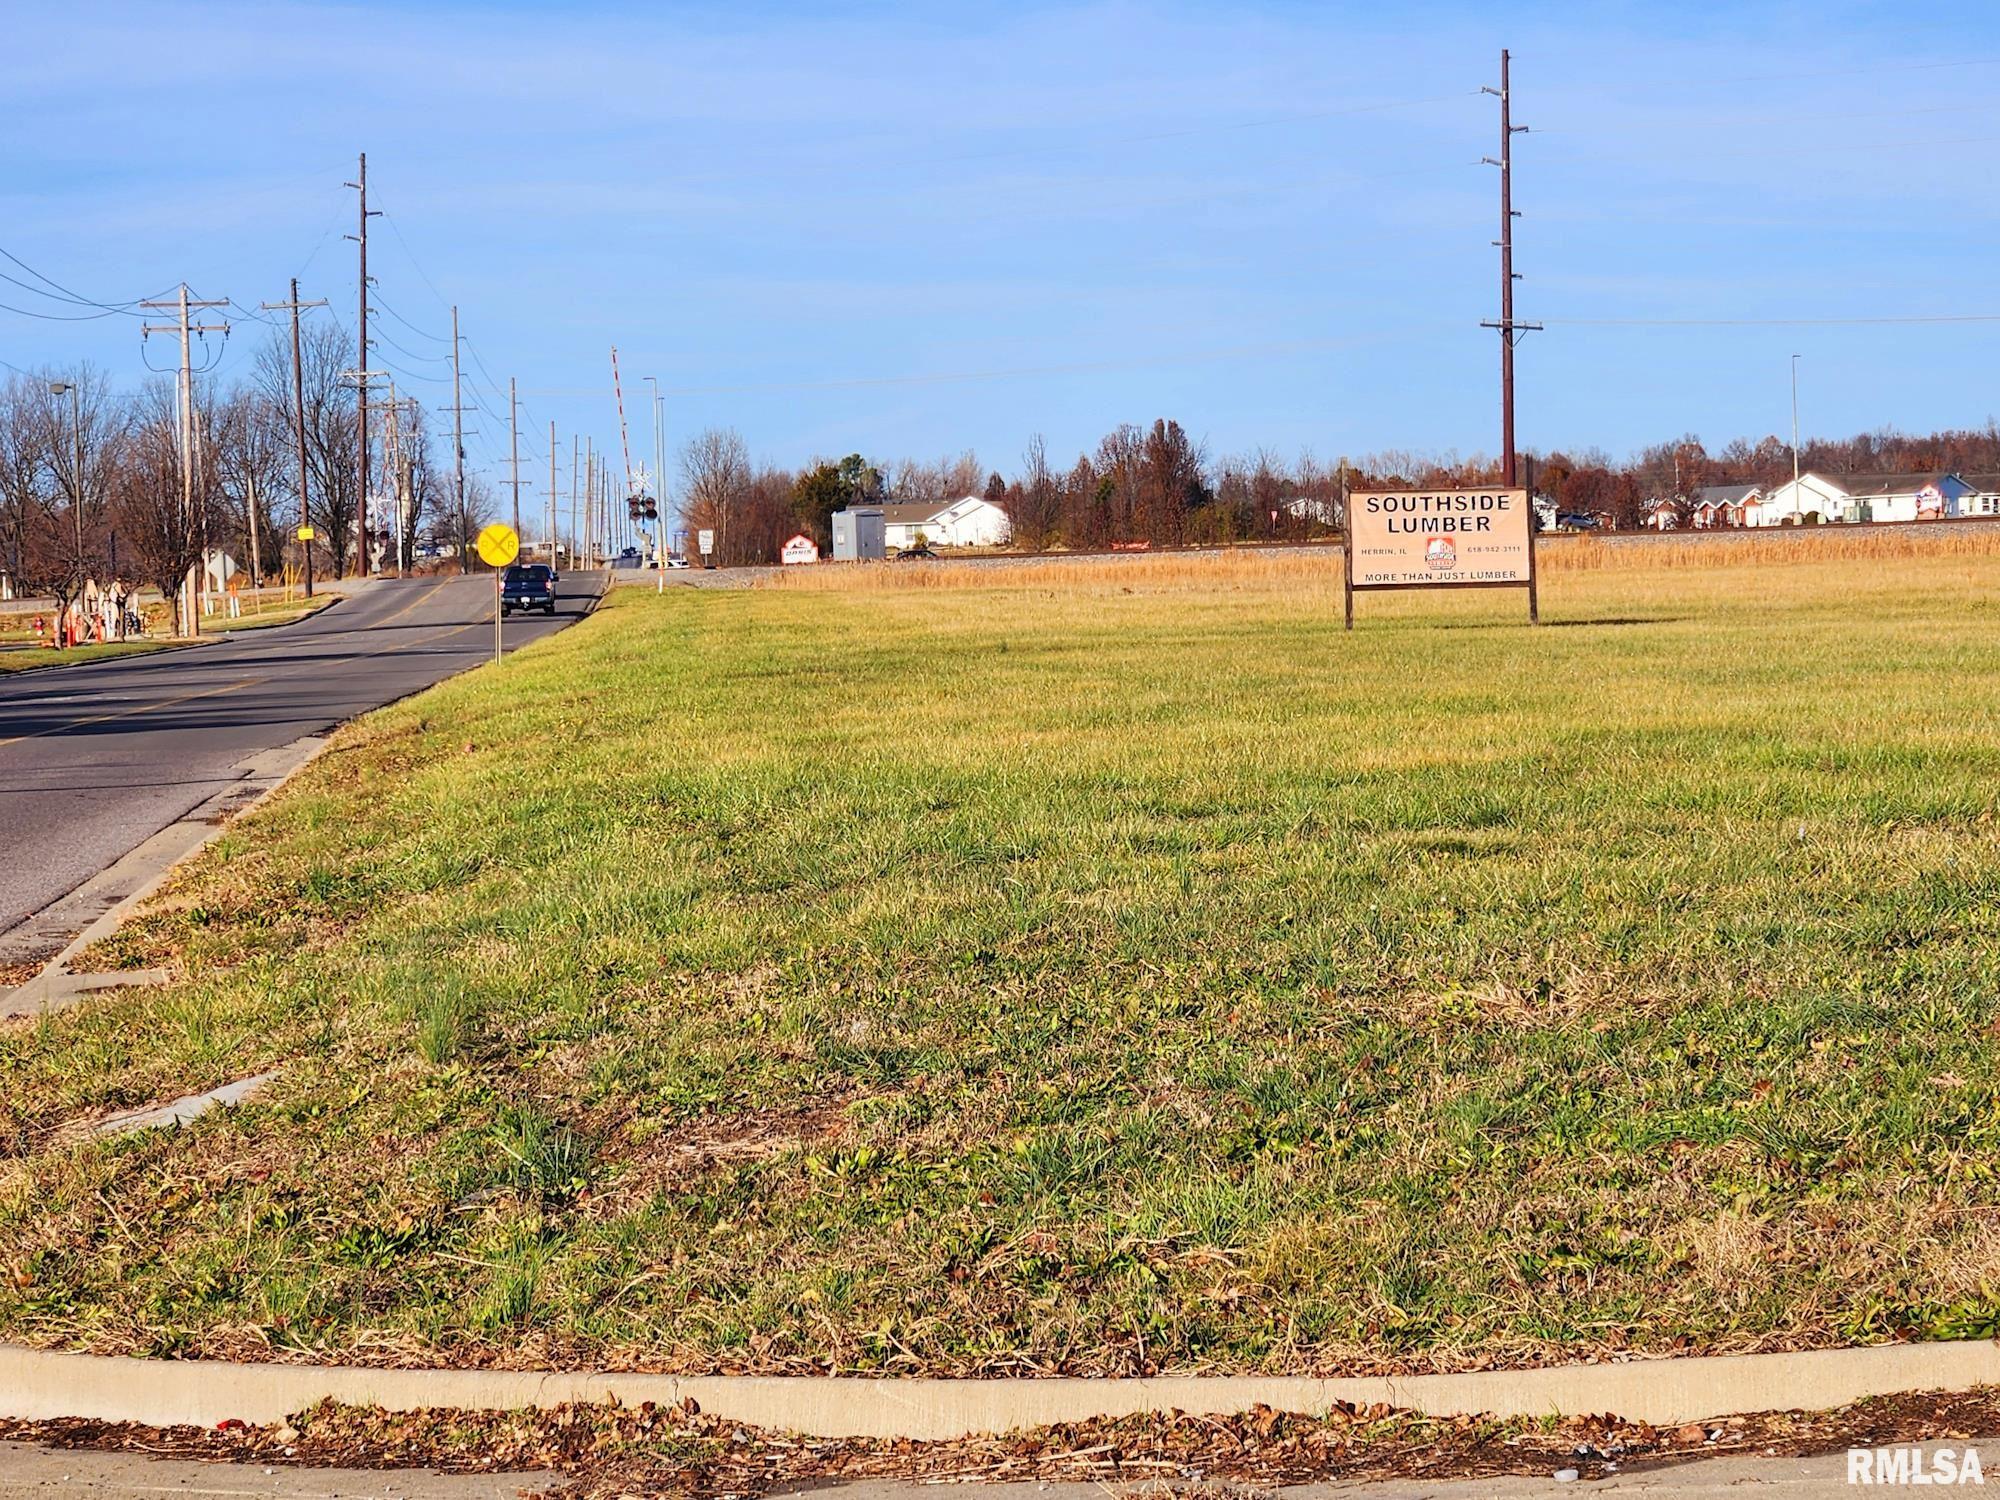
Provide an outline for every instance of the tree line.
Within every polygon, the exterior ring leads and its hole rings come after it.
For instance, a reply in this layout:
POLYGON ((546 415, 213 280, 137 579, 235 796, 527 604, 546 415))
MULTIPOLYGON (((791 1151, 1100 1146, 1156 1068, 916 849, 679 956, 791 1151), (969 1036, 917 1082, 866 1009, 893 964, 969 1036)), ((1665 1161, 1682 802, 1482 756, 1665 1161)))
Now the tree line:
MULTIPOLYGON (((16 372, 0 383, 0 563, 23 594, 54 596, 60 614, 90 581, 152 585, 172 604, 207 551, 223 552, 253 578, 275 577, 302 552, 295 532, 310 523, 319 567, 345 572, 354 559, 358 520, 358 405, 356 389, 340 375, 356 363, 353 335, 335 323, 308 326, 301 341, 306 496, 301 499, 290 336, 275 336, 257 352, 244 377, 227 384, 209 376, 195 378, 191 461, 185 462, 175 381, 169 376, 123 392, 100 370, 16 372)), ((389 473, 388 421, 376 403, 373 495, 405 491, 401 542, 406 558, 435 536, 456 550, 458 523, 448 431, 439 440, 419 406, 409 402, 395 413, 397 473, 389 473)), ((370 547, 393 557, 396 545, 394 508, 370 516, 370 547)), ((468 510, 475 519, 491 509, 487 490, 468 476, 468 510)))
MULTIPOLYGON (((937 461, 876 462, 855 453, 793 470, 754 462, 741 436, 729 428, 704 431, 681 451, 682 511, 686 527, 713 529, 724 565, 772 562, 786 538, 803 532, 828 548, 831 512, 854 503, 939 503, 979 494, 1007 511, 1016 547, 1027 550, 1224 544, 1252 540, 1301 540, 1338 532, 1342 497, 1351 490, 1472 488, 1499 484, 1502 466, 1493 456, 1389 450, 1324 463, 1308 453, 1290 460, 1267 449, 1217 459, 1175 420, 1161 418, 1148 427, 1121 424, 1065 468, 1051 461, 1042 437, 1031 438, 1012 476, 986 469, 971 451, 937 461)), ((1713 454, 1692 434, 1645 447, 1621 462, 1594 448, 1526 452, 1518 478, 1565 512, 1599 514, 1621 529, 1640 526, 1660 502, 1690 508, 1698 491, 1710 485, 1755 484, 1768 488, 1791 479, 1793 449, 1777 436, 1734 440, 1713 454)), ((1884 428, 1844 439, 1808 438, 1800 446, 1799 467, 1831 475, 1882 472, 2000 473, 2000 424, 1911 435, 1884 428)))

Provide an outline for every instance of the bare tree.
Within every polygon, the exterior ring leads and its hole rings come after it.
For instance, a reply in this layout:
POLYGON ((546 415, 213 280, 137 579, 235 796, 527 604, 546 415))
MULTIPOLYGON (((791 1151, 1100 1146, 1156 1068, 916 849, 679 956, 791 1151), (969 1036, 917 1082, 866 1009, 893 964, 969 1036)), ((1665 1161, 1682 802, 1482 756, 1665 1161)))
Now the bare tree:
MULTIPOLYGON (((340 372, 354 365, 353 334, 335 322, 323 321, 310 324, 302 333, 301 346, 309 499, 302 518, 315 527, 335 572, 343 571, 353 554, 358 503, 356 464, 358 407, 354 388, 340 379, 340 372)), ((286 417, 289 433, 293 405, 293 384, 289 332, 273 336, 258 353, 252 378, 260 394, 286 417)), ((287 493, 296 489, 296 457, 281 480, 287 493)), ((301 517, 299 497, 291 495, 291 516, 301 517)))
POLYGON ((986 482, 986 472, 973 451, 969 449, 954 457, 946 457, 934 463, 903 459, 890 470, 888 490, 897 502, 942 504, 982 492, 986 482))
POLYGON ((1060 483, 1048 464, 1044 437, 1038 433, 1031 438, 1023 455, 1023 469, 1019 482, 1008 490, 1006 504, 1013 540, 1028 551, 1042 551, 1051 543, 1060 522, 1062 498, 1060 483))
POLYGON ((185 482, 179 411, 172 384, 157 381, 144 389, 135 400, 127 463, 122 467, 116 505, 121 533, 129 538, 139 576, 159 589, 175 619, 187 577, 201 560, 213 519, 207 511, 220 490, 201 476, 214 465, 200 462, 199 452, 214 447, 215 414, 204 412, 197 426, 197 455, 191 487, 185 482), (190 487, 195 499, 192 508, 185 501, 190 487))
POLYGON ((295 440, 288 420, 289 402, 277 406, 265 392, 253 385, 232 390, 215 413, 216 450, 210 457, 219 498, 217 518, 222 533, 212 541, 221 541, 243 561, 253 584, 262 582, 271 564, 282 556, 285 530, 281 517, 297 513, 291 491, 296 489, 295 440))
POLYGON ((12 570, 23 589, 52 595, 60 619, 93 579, 108 582, 112 570, 109 555, 112 478, 121 459, 127 428, 124 407, 113 395, 106 375, 87 366, 60 377, 45 371, 10 379, 0 400, 0 496, 12 570))
POLYGON ((717 561, 725 564, 743 560, 733 551, 750 496, 752 475, 748 451, 741 437, 734 429, 706 429, 687 443, 681 453, 683 525, 690 531, 707 529, 715 531, 717 561))

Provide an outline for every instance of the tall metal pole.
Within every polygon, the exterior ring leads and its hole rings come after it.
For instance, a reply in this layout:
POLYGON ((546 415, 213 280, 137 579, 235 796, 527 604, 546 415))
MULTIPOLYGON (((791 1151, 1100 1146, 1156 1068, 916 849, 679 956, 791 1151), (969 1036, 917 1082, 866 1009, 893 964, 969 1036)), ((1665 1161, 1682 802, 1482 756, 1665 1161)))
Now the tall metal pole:
POLYGON ((570 560, 573 568, 580 567, 577 523, 579 439, 573 434, 570 478, 569 511, 570 518, 569 539, 570 560))
POLYGON ((1792 357, 1792 504, 1798 507, 1798 357, 1795 353, 1792 357))
POLYGON ((548 539, 551 570, 558 570, 557 550, 557 438, 556 423, 552 420, 549 427, 549 490, 548 513, 548 539))
POLYGON ((76 574, 76 607, 80 613, 85 574, 83 527, 83 512, 85 493, 84 470, 84 446, 80 409, 80 389, 77 381, 67 382, 72 401, 72 419, 75 471, 75 490, 72 507, 76 574))
POLYGON ((656 512, 655 539, 655 562, 659 575, 656 581, 657 591, 663 592, 666 567, 666 548, 667 508, 664 469, 662 408, 664 400, 659 390, 657 377, 648 375, 643 378, 652 388, 652 411, 655 446, 655 473, 654 496, 656 512))
POLYGON ((459 323, 458 309, 456 305, 451 308, 453 335, 454 479, 459 531, 458 558, 462 575, 469 571, 469 520, 466 501, 463 442, 459 323))

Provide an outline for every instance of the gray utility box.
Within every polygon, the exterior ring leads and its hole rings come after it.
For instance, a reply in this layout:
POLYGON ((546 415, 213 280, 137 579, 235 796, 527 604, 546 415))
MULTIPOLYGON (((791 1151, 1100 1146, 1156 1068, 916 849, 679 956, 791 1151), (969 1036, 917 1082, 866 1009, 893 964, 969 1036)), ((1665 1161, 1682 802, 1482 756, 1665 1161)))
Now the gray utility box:
POLYGON ((878 506, 842 509, 832 514, 832 556, 835 561, 881 560, 886 557, 885 530, 883 511, 878 506))

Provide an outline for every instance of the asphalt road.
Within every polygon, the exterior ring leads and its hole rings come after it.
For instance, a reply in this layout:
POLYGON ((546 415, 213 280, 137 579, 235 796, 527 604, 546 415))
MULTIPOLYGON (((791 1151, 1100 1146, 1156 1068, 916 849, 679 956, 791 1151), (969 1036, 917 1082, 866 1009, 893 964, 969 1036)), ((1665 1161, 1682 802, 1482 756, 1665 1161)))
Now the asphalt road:
MULTIPOLYGON (((490 659, 492 586, 487 577, 379 581, 299 624, 233 634, 206 645, 70 667, 0 674, 0 937, 241 777, 240 761, 346 721, 490 659)), ((561 583, 556 617, 510 615, 503 625, 509 651, 562 628, 586 612, 603 586, 602 574, 570 574, 561 583)))

